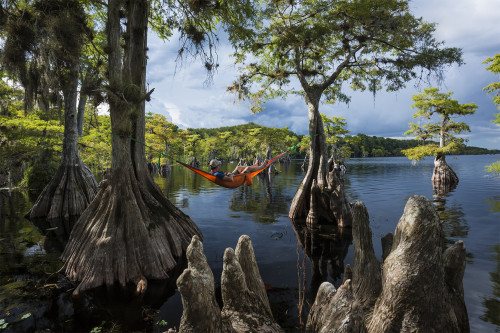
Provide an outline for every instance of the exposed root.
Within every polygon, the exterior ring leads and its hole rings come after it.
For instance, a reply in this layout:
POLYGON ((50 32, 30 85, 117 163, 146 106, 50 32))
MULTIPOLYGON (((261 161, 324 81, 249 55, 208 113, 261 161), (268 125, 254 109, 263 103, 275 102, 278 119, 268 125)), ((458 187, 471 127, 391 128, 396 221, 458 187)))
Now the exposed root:
POLYGON ((61 165, 53 179, 44 189, 28 214, 29 219, 43 218, 52 219, 67 219, 72 216, 80 216, 89 205, 97 193, 97 184, 90 170, 81 162, 76 165, 61 165))
POLYGON ((64 262, 62 270, 71 280, 82 281, 74 292, 78 292, 103 285, 111 286, 116 282, 123 286, 130 282, 136 285, 138 292, 144 291, 147 286, 146 279, 167 279, 169 275, 183 259, 187 247, 193 235, 198 235, 201 239, 201 232, 190 218, 170 203, 156 186, 137 181, 133 173, 122 170, 115 170, 110 179, 102 182, 97 196, 75 225, 65 250, 61 257, 64 262))

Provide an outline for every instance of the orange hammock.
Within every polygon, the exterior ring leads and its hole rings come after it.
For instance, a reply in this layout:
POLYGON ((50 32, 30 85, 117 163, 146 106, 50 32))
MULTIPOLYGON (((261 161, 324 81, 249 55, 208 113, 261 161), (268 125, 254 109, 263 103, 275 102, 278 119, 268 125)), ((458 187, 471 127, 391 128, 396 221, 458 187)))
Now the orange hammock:
MULTIPOLYGON (((287 153, 284 152, 269 161, 268 162, 265 168, 249 173, 242 173, 233 175, 233 181, 225 181, 209 173, 199 169, 193 167, 187 164, 177 161, 177 162, 216 184, 224 187, 233 189, 239 187, 245 182, 247 186, 253 184, 252 178, 259 173, 264 170, 274 161, 278 158, 287 153)), ((242 169, 245 167, 241 167, 241 171, 242 169)))

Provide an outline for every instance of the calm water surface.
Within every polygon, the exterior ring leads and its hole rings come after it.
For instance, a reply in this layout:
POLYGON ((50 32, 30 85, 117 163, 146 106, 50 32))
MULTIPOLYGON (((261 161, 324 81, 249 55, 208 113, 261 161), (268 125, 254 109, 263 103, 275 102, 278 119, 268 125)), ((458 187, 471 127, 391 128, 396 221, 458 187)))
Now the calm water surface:
MULTIPOLYGON (((253 185, 232 190, 219 187, 180 166, 174 166, 169 179, 157 178, 158 183, 167 197, 199 226, 204 236, 204 251, 216 279, 216 287, 220 287, 223 252, 228 247, 234 248, 242 233, 251 237, 261 275, 267 287, 275 318, 288 331, 298 331, 300 315, 305 322, 309 305, 313 303, 314 292, 322 281, 327 280, 338 286, 341 282, 344 264, 353 264, 352 238, 348 231, 341 233, 335 230, 322 229, 315 233, 305 232, 301 226, 293 226, 287 216, 290 203, 304 174, 300 167, 301 161, 293 161, 290 166, 278 165, 280 174, 270 178, 256 177, 253 185)), ((405 158, 384 158, 350 159, 345 184, 349 200, 362 200, 368 209, 376 254, 380 258, 381 253, 380 238, 388 232, 393 232, 409 197, 414 194, 423 195, 434 201, 442 221, 446 236, 450 243, 460 239, 464 241, 467 251, 467 265, 464 278, 465 298, 472 332, 500 332, 500 177, 485 172, 484 166, 498 160, 499 155, 451 156, 446 159, 461 180, 457 188, 443 197, 434 196, 430 180, 433 168, 433 160, 428 158, 414 165, 405 158)), ((10 203, 9 199, 1 199, 4 220, 0 220, 0 264, 10 267, 1 273, 0 304, 6 304, 6 282, 13 283, 6 277, 21 276, 35 267, 43 271, 55 271, 60 264, 57 258, 58 248, 28 222, 21 219, 30 206, 29 199, 18 194, 15 201, 10 203), (10 222, 6 212, 15 212, 18 217, 10 222), (16 251, 8 250, 6 245, 15 243, 16 251), (26 233, 31 233, 28 244, 19 244, 26 241, 26 233), (12 268, 13 259, 19 263, 12 268)), ((180 294, 176 292, 157 306, 159 312, 153 311, 154 323, 165 320, 169 327, 178 326, 182 312, 180 294)), ((42 321, 48 328, 55 318, 38 318, 37 327, 43 328, 42 321)), ((166 326, 148 325, 154 331, 163 331, 166 326)), ((98 324, 103 318, 94 315, 89 318, 98 324)), ((59 302, 63 302, 68 293, 61 293, 59 302)), ((82 306, 97 306, 90 301, 82 306)), ((8 317, 0 310, 0 319, 8 317)))

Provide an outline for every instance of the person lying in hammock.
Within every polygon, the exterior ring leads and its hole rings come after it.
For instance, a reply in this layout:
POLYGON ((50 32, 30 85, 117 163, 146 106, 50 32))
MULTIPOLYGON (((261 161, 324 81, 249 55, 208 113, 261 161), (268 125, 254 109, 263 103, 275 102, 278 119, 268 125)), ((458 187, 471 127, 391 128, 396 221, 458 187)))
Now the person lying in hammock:
POLYGON ((231 173, 226 172, 224 173, 219 171, 220 166, 222 162, 213 158, 209 163, 211 169, 210 173, 215 176, 225 181, 232 182, 235 174, 251 172, 263 169, 267 166, 268 160, 266 158, 260 166, 258 162, 251 166, 237 166, 235 170, 231 173))

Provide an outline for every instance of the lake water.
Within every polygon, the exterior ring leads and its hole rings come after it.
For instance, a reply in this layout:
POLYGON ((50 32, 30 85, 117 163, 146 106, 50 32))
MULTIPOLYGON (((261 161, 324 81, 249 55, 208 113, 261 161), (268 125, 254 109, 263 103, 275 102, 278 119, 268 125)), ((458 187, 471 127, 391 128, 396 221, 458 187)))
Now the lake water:
MULTIPOLYGON (((204 251, 216 279, 216 288, 220 287, 223 252, 228 247, 235 248, 239 237, 244 234, 249 235, 252 240, 260 272, 266 286, 275 318, 287 331, 299 331, 300 317, 305 321, 309 306, 313 301, 314 292, 322 281, 327 280, 338 286, 342 280, 342 272, 345 264, 352 264, 353 257, 352 240, 348 230, 341 233, 333 229, 323 229, 313 234, 291 224, 288 215, 290 203, 304 175, 300 167, 302 161, 294 161, 289 165, 276 165, 281 172, 270 178, 256 177, 253 185, 232 190, 219 187, 183 167, 174 166, 169 179, 157 178, 158 183, 167 197, 199 226, 204 236, 204 251)), ((498 160, 499 155, 481 155, 477 156, 450 156, 446 159, 460 179, 458 187, 444 197, 434 197, 430 180, 433 168, 433 159, 426 159, 414 165, 406 157, 353 159, 348 161, 345 187, 350 201, 362 200, 368 209, 376 254, 380 258, 381 252, 380 237, 389 232, 393 232, 409 197, 414 194, 423 195, 434 201, 442 221, 444 232, 450 243, 460 239, 464 241, 467 251, 467 265, 464 278, 465 299, 472 332, 500 332, 500 177, 486 172, 484 166, 498 160)), ((32 224, 22 218, 31 205, 28 197, 18 193, 10 197, 0 195, 0 268, 0 309, 10 302, 9 298, 20 297, 14 283, 25 281, 33 274, 47 273, 47 284, 55 277, 46 272, 55 272, 60 265, 58 257, 61 246, 51 238, 42 236, 32 224)), ((17 304, 0 311, 0 328, 2 317, 8 322, 30 312, 31 317, 23 320, 30 326, 34 320, 37 329, 56 327, 76 328, 77 324, 62 326, 61 321, 87 323, 88 327, 99 326, 102 321, 119 325, 125 330, 128 324, 112 318, 109 309, 101 307, 90 297, 78 308, 69 298, 70 292, 60 287, 55 303, 67 312, 49 315, 41 308, 28 310, 17 304), (86 316, 77 315, 81 309, 99 309, 86 316)), ((153 307, 143 327, 155 332, 178 325, 182 311, 180 295, 176 292, 153 307)))

